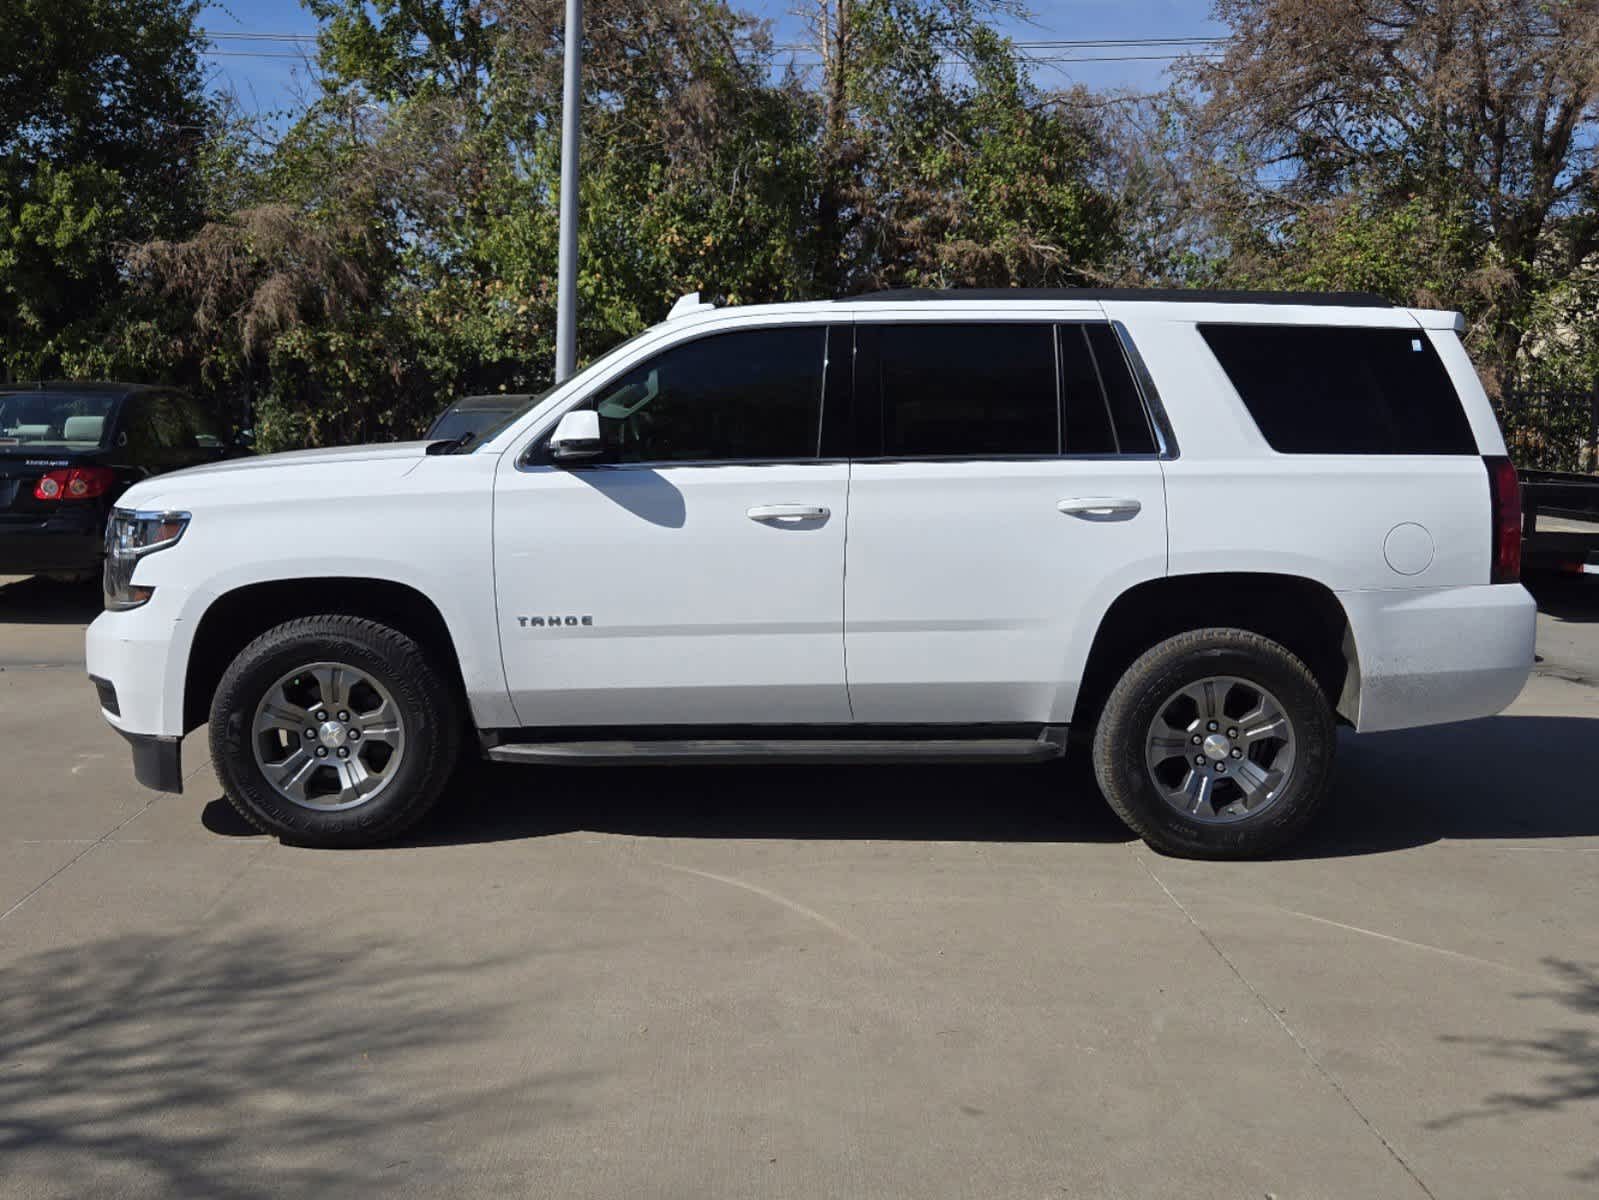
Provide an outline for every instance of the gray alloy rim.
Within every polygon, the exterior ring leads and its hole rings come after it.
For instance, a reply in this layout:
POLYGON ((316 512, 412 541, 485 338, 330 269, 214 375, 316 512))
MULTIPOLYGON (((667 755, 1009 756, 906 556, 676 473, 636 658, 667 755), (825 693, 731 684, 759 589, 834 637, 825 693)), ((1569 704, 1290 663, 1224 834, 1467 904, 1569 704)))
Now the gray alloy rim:
POLYGON ((252 740, 257 765, 274 792, 300 807, 323 812, 349 809, 372 801, 390 785, 405 757, 405 721, 390 692, 367 672, 344 663, 315 662, 284 675, 266 691, 254 714, 252 740))
POLYGON ((1235 676, 1206 677, 1177 690, 1157 709, 1146 738, 1146 762, 1151 778, 1167 803, 1190 819, 1209 824, 1223 824, 1254 817, 1277 803, 1292 781, 1296 755, 1296 735, 1282 702, 1259 684, 1235 676))

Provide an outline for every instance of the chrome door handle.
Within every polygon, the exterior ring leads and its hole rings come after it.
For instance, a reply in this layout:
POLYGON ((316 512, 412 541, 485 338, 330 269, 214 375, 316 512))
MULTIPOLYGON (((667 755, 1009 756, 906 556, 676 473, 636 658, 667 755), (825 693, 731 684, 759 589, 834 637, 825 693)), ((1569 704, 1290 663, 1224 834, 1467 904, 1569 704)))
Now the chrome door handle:
POLYGON ((1132 498, 1096 497, 1085 497, 1061 500, 1057 506, 1060 513, 1087 518, 1116 516, 1120 515, 1130 517, 1135 515, 1141 511, 1141 501, 1132 498))
POLYGON ((825 506, 793 504, 778 504, 752 507, 746 511, 749 519, 759 522, 795 522, 825 519, 830 516, 830 509, 825 506))

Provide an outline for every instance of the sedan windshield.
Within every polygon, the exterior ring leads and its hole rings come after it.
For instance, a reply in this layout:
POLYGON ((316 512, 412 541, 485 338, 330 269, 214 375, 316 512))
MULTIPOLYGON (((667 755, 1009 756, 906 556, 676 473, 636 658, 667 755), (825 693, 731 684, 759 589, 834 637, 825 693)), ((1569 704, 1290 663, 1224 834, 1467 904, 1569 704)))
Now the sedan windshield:
POLYGON ((106 427, 118 397, 109 393, 58 391, 0 392, 0 455, 10 449, 46 446, 68 449, 92 449, 101 445, 107 431, 106 427))

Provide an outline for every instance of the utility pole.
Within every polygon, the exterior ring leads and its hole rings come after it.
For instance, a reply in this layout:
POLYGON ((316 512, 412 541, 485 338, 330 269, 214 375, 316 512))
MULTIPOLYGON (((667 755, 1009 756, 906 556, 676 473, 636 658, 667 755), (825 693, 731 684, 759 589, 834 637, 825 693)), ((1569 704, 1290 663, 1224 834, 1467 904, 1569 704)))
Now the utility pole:
POLYGON ((576 361, 576 279, 577 257, 580 84, 582 44, 582 0, 566 0, 566 11, 559 217, 558 283, 555 379, 558 384, 574 373, 576 361))

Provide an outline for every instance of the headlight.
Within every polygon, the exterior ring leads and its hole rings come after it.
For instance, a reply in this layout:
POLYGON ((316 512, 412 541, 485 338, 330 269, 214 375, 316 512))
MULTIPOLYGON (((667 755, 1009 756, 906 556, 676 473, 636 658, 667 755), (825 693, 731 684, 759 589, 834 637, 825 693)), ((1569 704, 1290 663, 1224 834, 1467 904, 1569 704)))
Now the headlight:
POLYGON ((136 563, 147 555, 173 546, 180 540, 191 519, 188 512, 162 512, 115 509, 107 525, 104 576, 105 607, 113 612, 136 608, 147 602, 153 594, 154 588, 134 586, 131 582, 136 563))

